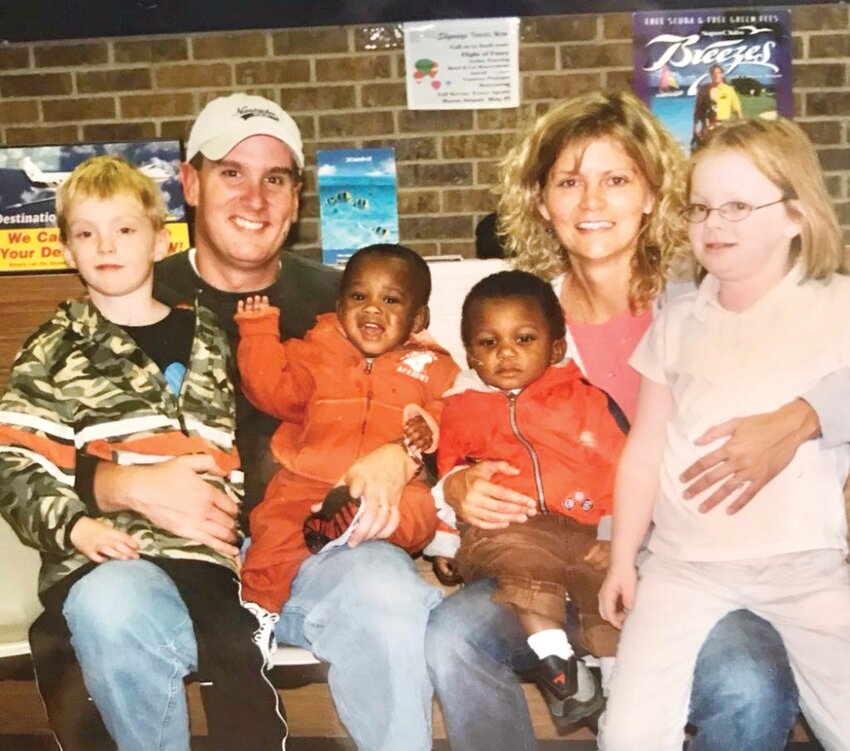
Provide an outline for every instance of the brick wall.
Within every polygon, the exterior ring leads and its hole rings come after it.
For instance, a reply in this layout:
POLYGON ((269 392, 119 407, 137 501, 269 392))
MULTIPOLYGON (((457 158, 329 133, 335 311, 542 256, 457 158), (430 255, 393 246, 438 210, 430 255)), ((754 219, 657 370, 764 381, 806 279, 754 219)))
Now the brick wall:
MULTIPOLYGON (((631 87, 631 24, 630 13, 534 17, 521 23, 520 62, 523 104, 519 109, 468 111, 407 111, 403 69, 403 42, 400 25, 337 27, 16 44, 0 46, 0 135, 4 144, 20 144, 185 136, 193 115, 212 97, 234 91, 258 93, 280 101, 296 118, 305 138, 308 164, 313 164, 316 148, 393 145, 397 152, 401 239, 423 253, 472 255, 475 222, 495 207, 491 191, 500 157, 512 142, 519 124, 561 98, 602 87, 631 87)), ((848 241, 850 236, 850 25, 846 3, 798 6, 793 9, 795 115, 817 145, 848 241)), ((298 252, 318 256, 319 232, 314 169, 307 170, 302 216, 293 245, 298 252)))

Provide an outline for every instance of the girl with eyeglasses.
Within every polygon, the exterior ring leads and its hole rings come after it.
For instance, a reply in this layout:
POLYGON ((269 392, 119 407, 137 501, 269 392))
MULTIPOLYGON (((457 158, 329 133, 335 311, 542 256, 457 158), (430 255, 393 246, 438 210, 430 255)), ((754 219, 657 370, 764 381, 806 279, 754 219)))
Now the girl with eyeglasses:
POLYGON ((850 467, 850 449, 808 440, 789 463, 740 513, 699 513, 699 497, 683 501, 681 473, 696 457, 692 438, 720 420, 772 411, 850 361, 850 282, 840 230, 814 151, 801 129, 790 122, 754 119, 713 130, 691 160, 688 184, 689 203, 683 211, 694 256, 706 273, 698 289, 673 301, 662 310, 629 361, 641 375, 636 415, 617 471, 611 564, 599 597, 601 614, 622 631, 600 743, 604 751, 643 749, 681 751, 698 650, 716 623, 729 613, 744 607, 771 623, 783 638, 798 685, 802 710, 827 751, 848 750, 850 723, 850 567, 847 562, 847 523, 842 490, 850 467), (635 559, 652 522, 648 553, 636 571, 635 559))

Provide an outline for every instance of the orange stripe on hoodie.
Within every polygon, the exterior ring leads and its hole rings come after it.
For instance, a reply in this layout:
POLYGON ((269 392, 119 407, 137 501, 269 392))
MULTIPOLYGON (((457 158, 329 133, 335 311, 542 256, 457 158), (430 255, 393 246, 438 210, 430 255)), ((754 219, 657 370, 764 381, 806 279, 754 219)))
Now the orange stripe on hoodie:
POLYGON ((215 448, 200 436, 188 436, 178 431, 147 436, 122 442, 111 442, 104 440, 93 441, 87 444, 86 450, 88 454, 109 461, 113 461, 113 451, 124 451, 153 456, 179 456, 204 453, 211 456, 222 470, 228 473, 240 466, 239 456, 235 445, 229 453, 215 448))
POLYGON ((43 456, 58 467, 64 470, 72 471, 76 465, 76 450, 73 445, 58 442, 39 434, 5 425, 0 425, 0 444, 5 444, 22 447, 33 451, 43 456))

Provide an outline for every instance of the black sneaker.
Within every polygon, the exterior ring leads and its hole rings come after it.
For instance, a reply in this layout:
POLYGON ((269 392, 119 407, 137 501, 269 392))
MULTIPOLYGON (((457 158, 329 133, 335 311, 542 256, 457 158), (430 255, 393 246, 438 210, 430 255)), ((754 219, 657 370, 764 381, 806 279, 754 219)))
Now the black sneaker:
POLYGON ((558 732, 562 735, 569 733, 581 724, 596 720, 604 706, 604 699, 600 678, 596 672, 582 665, 593 684, 593 692, 587 699, 579 700, 574 696, 578 688, 578 677, 579 667, 577 658, 573 656, 568 660, 554 656, 550 656, 539 661, 535 675, 536 682, 543 695, 558 732))

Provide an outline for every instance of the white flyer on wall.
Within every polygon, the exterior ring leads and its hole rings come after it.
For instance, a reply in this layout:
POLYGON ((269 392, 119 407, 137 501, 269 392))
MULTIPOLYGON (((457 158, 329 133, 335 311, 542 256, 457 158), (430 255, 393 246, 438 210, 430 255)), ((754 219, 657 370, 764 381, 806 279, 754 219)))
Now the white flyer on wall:
POLYGON ((436 109, 493 109, 519 107, 519 57, 518 52, 519 18, 494 18, 404 23, 405 55, 405 70, 408 108, 413 110, 436 109))

